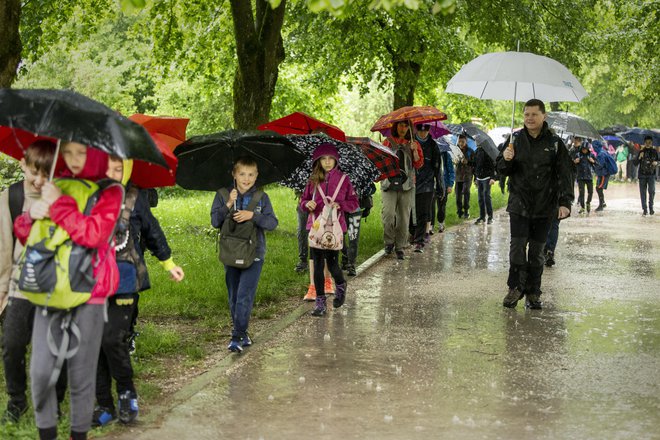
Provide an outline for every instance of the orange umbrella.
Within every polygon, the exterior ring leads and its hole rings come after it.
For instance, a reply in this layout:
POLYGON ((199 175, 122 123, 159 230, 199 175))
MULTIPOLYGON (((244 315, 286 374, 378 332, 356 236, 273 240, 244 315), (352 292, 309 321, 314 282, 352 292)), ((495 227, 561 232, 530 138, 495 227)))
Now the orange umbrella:
POLYGON ((173 153, 174 148, 185 141, 186 133, 186 127, 190 119, 164 116, 152 116, 141 114, 134 114, 128 118, 143 126, 151 136, 168 165, 168 169, 143 161, 135 160, 131 177, 131 181, 138 186, 142 188, 151 188, 167 186, 173 186, 176 182, 176 170, 178 163, 178 159, 173 153))
POLYGON ((447 120, 447 115, 433 106, 406 106, 398 109, 385 115, 381 116, 374 126, 371 129, 371 131, 380 131, 390 129, 393 123, 403 121, 407 121, 414 125, 420 123, 443 120, 447 120))

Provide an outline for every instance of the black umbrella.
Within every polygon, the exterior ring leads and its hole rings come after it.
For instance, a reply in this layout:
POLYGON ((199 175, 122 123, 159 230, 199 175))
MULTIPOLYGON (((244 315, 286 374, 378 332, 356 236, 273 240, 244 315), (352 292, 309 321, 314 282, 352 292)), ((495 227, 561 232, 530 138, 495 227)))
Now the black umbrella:
POLYGON ((223 132, 193 137, 177 147, 174 152, 179 161, 176 182, 182 187, 188 189, 216 191, 220 188, 234 186, 232 172, 235 161, 242 156, 248 156, 256 161, 259 172, 257 182, 261 186, 281 180, 290 175, 305 160, 305 155, 292 143, 286 137, 270 131, 253 131, 229 130, 223 132))
POLYGON ((312 135, 291 135, 287 136, 299 149, 305 153, 306 157, 303 163, 295 169, 295 171, 280 183, 297 191, 302 192, 309 180, 312 169, 312 156, 315 149, 323 143, 330 143, 337 148, 339 156, 339 169, 347 175, 359 198, 371 194, 372 184, 380 178, 381 173, 357 145, 336 140, 324 134, 314 134, 312 135))
POLYGON ((167 167, 167 164, 147 131, 141 126, 102 104, 75 92, 67 90, 29 89, 0 89, 0 125, 25 130, 40 136, 46 136, 66 141, 73 141, 97 148, 109 154, 118 156, 125 159, 138 159, 167 167))
POLYGON ((633 128, 626 131, 618 134, 627 141, 631 141, 635 143, 640 145, 644 144, 644 138, 647 136, 651 136, 654 147, 660 145, 660 132, 652 130, 639 128, 633 128))
POLYGON ((460 125, 463 129, 465 134, 476 142, 477 146, 483 148, 486 153, 488 154, 491 159, 496 160, 497 156, 499 155, 499 151, 496 145, 490 136, 485 132, 472 123, 461 123, 460 125))

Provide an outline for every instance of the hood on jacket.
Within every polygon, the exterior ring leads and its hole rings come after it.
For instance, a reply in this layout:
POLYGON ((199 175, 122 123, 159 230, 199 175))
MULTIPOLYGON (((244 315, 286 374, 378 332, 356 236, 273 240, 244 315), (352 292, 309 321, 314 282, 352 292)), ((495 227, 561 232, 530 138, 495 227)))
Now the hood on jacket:
POLYGON ((106 178, 106 174, 108 169, 108 154, 98 149, 87 146, 86 157, 84 168, 78 175, 74 176, 70 170, 66 167, 61 171, 61 174, 55 177, 72 177, 96 181, 106 178))
POLYGON ((596 154, 599 154, 603 148, 603 144, 602 142, 598 140, 594 140, 592 143, 592 146, 596 154))
POLYGON ((315 149, 312 155, 312 161, 313 163, 317 160, 324 156, 329 156, 333 157, 338 165, 339 159, 339 155, 337 149, 333 144, 327 143, 322 143, 315 149))

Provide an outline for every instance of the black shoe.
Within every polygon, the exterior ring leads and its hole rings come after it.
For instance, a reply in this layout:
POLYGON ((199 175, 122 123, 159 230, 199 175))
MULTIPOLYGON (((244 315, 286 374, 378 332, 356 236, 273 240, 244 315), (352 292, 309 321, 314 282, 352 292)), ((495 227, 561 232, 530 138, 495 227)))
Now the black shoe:
POLYGON ((475 222, 475 223, 473 224, 478 225, 485 223, 485 220, 482 218, 478 218, 475 222))
POLYGON ((595 212, 602 212, 604 209, 604 205, 599 205, 595 210, 595 212))
POLYGON ((119 420, 124 424, 128 424, 136 420, 138 416, 138 404, 137 397, 136 393, 129 391, 125 391, 119 395, 118 405, 119 407, 119 420))
POLYGON ((397 250, 396 253, 396 258, 399 260, 403 260, 405 259, 404 252, 400 250, 397 250))
POLYGON ((347 270, 347 275, 350 276, 356 276, 356 270, 355 266, 351 265, 350 265, 347 270))
POLYGON ((22 415, 26 414, 28 407, 27 402, 13 402, 9 401, 7 404, 7 407, 1 419, 0 423, 4 424, 11 423, 18 423, 22 415))
POLYGON ((467 212, 465 212, 465 214, 463 216, 464 219, 469 219, 470 217, 469 213, 467 212))
POLYGON ((91 426, 95 428, 98 427, 102 427, 114 422, 117 418, 116 414, 114 410, 109 408, 100 406, 96 406, 93 413, 92 423, 91 426))
POLYGON ((489 225, 493 223, 493 218, 491 217, 489 217, 487 221, 488 226, 489 225))
POLYGON ((295 267, 294 270, 298 273, 303 273, 308 270, 308 263, 305 261, 299 261, 295 267))
POLYGON ((554 266, 555 264, 554 256, 554 252, 552 251, 546 250, 545 253, 545 266, 550 267, 554 266))
POLYGON ((421 243, 416 243, 414 247, 414 252, 417 253, 423 253, 424 249, 424 245, 421 243))
POLYGON ((315 307, 312 311, 310 315, 320 317, 325 315, 326 313, 327 308, 326 303, 326 297, 325 295, 323 296, 317 296, 315 302, 315 307))
POLYGON ((589 213, 590 213, 591 209, 591 207, 590 203, 587 203, 586 206, 586 212, 589 213))
POLYGON ((654 215, 654 210, 652 209, 650 209, 649 213, 650 215, 654 215))
POLYGON ((387 246, 386 244, 384 250, 386 255, 391 255, 394 249, 394 244, 388 244, 387 246))
POLYGON ((344 284, 337 284, 333 301, 333 306, 334 308, 338 308, 342 306, 344 304, 347 287, 347 282, 342 283, 344 284))
POLYGON ((508 293, 505 297, 503 301, 503 306, 509 308, 515 308, 519 300, 523 298, 524 294, 517 288, 514 289, 510 288, 508 293))
POLYGON ((536 293, 538 294, 527 294, 526 296, 526 300, 525 307, 531 309, 537 310, 541 310, 543 304, 541 300, 540 299, 540 294, 536 293))

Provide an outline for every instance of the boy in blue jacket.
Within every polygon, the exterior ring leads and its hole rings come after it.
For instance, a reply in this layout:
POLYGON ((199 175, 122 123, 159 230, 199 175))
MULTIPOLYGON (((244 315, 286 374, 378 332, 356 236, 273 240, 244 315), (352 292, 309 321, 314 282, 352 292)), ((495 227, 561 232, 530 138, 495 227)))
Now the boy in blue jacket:
POLYGON ((211 210, 211 222, 213 227, 220 229, 229 215, 238 223, 253 221, 257 227, 257 240, 256 257, 250 266, 243 269, 225 265, 225 277, 233 326, 231 339, 227 349, 233 352, 241 353, 244 347, 250 346, 252 342, 248 334, 249 321, 266 252, 266 244, 264 231, 273 231, 279 223, 267 194, 263 193, 254 211, 246 210, 256 192, 255 183, 258 176, 257 164, 252 158, 244 157, 236 161, 232 173, 235 183, 235 188, 227 188, 229 195, 227 201, 218 191, 214 199, 211 210))

